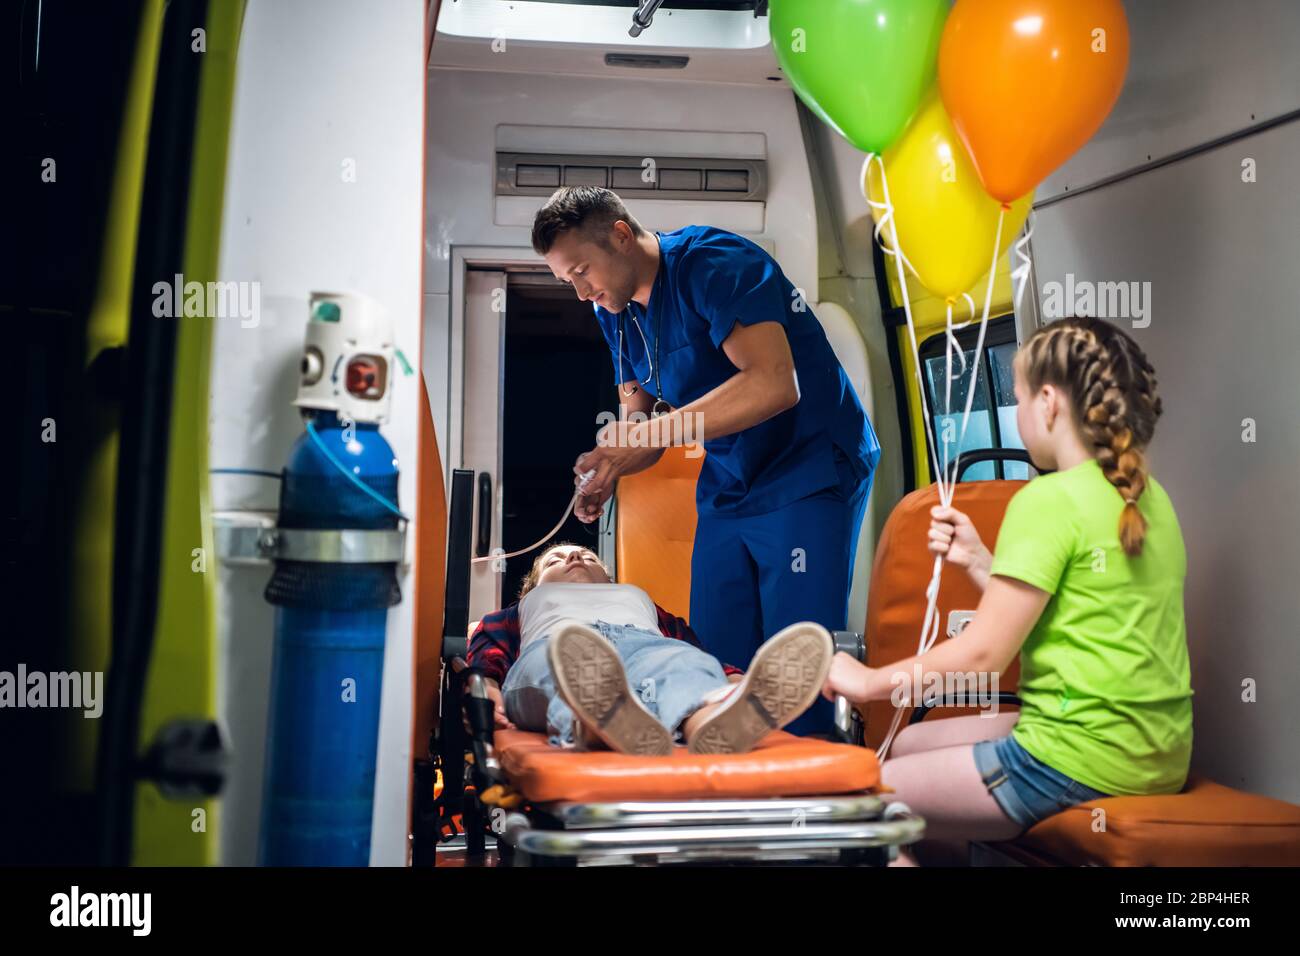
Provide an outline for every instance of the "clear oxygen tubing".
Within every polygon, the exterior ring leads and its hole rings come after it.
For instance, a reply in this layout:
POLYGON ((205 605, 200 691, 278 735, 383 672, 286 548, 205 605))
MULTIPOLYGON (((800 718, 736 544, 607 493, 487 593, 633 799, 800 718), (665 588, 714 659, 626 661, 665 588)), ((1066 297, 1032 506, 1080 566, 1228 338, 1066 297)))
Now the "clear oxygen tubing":
MULTIPOLYGON (((869 206, 884 211, 873 233, 883 252, 894 260, 902 296, 918 391, 920 395, 929 454, 936 471, 936 480, 941 506, 950 507, 959 470, 962 445, 969 423, 982 355, 998 255, 1007 204, 1003 203, 1000 209, 971 374, 957 445, 957 453, 950 470, 948 464, 948 441, 945 435, 941 459, 932 423, 904 266, 915 275, 916 271, 907 260, 898 240, 895 209, 890 196, 884 161, 880 154, 872 153, 867 155, 866 168, 874 161, 880 164, 883 203, 866 196, 869 206), (886 226, 889 230, 889 245, 881 239, 886 226)), ((929 650, 939 636, 939 619, 937 601, 944 559, 936 554, 930 580, 926 590, 927 606, 918 641, 918 656, 929 650)), ((953 297, 947 300, 945 378, 945 418, 951 414, 952 355, 955 350, 961 359, 964 372, 967 363, 953 333, 974 321, 973 299, 965 295, 972 308, 972 319, 954 328, 952 320, 953 297)), ((904 708, 896 705, 893 721, 877 752, 878 760, 884 760, 902 721, 904 708)), ((1023 261, 1013 276, 1018 282, 1016 296, 1018 301, 1028 275, 1027 258, 1022 249, 1029 238, 1028 234, 1017 244, 1016 253, 1023 261)))
POLYGON ((565 510, 561 518, 553 528, 539 540, 525 548, 505 554, 491 554, 471 559, 471 564, 500 559, 501 560, 525 554, 536 549, 557 534, 566 521, 576 505, 578 499, 583 493, 586 487, 596 473, 595 468, 581 474, 578 487, 565 510))
POLYGON ((309 417, 305 424, 306 430, 316 447, 327 460, 355 486, 382 505, 388 510, 404 521, 409 521, 408 517, 394 504, 368 485, 339 461, 325 444, 316 430, 313 422, 309 417))
POLYGON ((276 480, 282 480, 282 473, 262 469, 242 468, 209 468, 209 474, 232 474, 264 477, 276 480))

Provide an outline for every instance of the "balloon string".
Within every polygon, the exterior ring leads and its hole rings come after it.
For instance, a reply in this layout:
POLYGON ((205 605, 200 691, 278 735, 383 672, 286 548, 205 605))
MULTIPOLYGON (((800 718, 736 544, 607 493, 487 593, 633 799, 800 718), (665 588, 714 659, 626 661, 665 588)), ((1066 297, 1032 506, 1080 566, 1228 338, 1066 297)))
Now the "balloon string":
MULTIPOLYGON (((878 241, 886 223, 890 228, 894 252, 894 260, 902 298, 917 384, 922 406, 926 436, 931 460, 938 469, 939 459, 924 379, 920 363, 916 331, 903 264, 905 259, 898 237, 895 212, 890 195, 883 157, 873 153, 867 156, 864 173, 868 173, 871 162, 879 160, 884 204, 874 202, 867 196, 868 203, 885 211, 874 232, 878 241)), ((929 585, 926 590, 927 607, 918 642, 918 654, 923 653, 937 636, 937 598, 944 560, 942 556, 936 556, 929 585)), ((900 707, 896 712, 890 729, 877 752, 877 759, 883 761, 886 757, 902 718, 903 711, 900 707)), ((947 502, 946 476, 940 473, 936 477, 941 501, 947 502)), ((882 250, 889 251, 882 242, 882 250)), ((948 375, 952 374, 949 361, 948 375)))
POLYGON ((967 302, 969 310, 969 316, 968 320, 955 326, 956 329, 962 329, 970 325, 975 319, 975 304, 973 299, 968 292, 963 292, 962 296, 967 302))
POLYGON ((1014 310, 1019 313, 1021 300, 1030 275, 1031 267, 1031 259, 1025 250, 1033 234, 1035 214, 1031 208, 1026 224, 1025 234, 1014 245, 1014 256, 1020 261, 1010 276, 1015 284, 1014 310))
POLYGON ((952 318, 952 301, 950 297, 946 303, 945 342, 945 379, 942 450, 943 458, 941 471, 946 475, 949 453, 951 421, 951 387, 953 379, 952 362, 954 350, 961 360, 962 372, 958 374, 964 374, 966 363, 964 353, 955 335, 952 318))
MULTIPOLYGON (((931 459, 937 469, 936 482, 941 504, 946 507, 951 506, 960 463, 961 451, 971 414, 984 342, 1006 207, 1000 208, 971 376, 958 442, 957 456, 950 475, 947 466, 947 438, 944 443, 944 458, 940 463, 920 361, 916 332, 903 265, 906 260, 898 239, 895 211, 890 196, 883 158, 874 153, 867 156, 864 174, 868 173, 871 162, 880 161, 883 204, 866 197, 870 206, 884 211, 873 235, 879 242, 885 225, 890 226, 893 252, 881 241, 884 253, 893 255, 900 287, 931 459)), ((938 596, 944 562, 943 556, 936 555, 930 580, 926 589, 927 605, 918 640, 918 657, 927 652, 937 640, 939 632, 938 596)), ((971 310, 971 318, 960 326, 954 326, 952 319, 952 301, 948 300, 946 320, 945 418, 951 414, 952 353, 955 346, 965 368, 965 356, 955 338, 954 329, 968 325, 974 320, 974 300, 964 293, 971 310)), ((901 724, 904 710, 897 706, 891 726, 877 751, 878 761, 885 759, 901 724)))
POLYGON ((881 218, 874 226, 873 237, 885 255, 892 257, 901 257, 903 263, 911 274, 919 279, 919 273, 898 246, 896 230, 894 230, 893 245, 888 244, 883 237, 883 232, 887 225, 891 225, 894 217, 894 211, 888 197, 888 188, 885 179, 883 158, 878 154, 872 153, 867 155, 862 176, 865 183, 868 179, 867 172, 873 160, 879 160, 881 168, 882 185, 885 195, 885 202, 874 201, 865 191, 864 196, 870 208, 882 210, 881 218))
POLYGON ((898 240, 895 211, 890 196, 888 182, 883 157, 876 153, 870 153, 864 166, 864 181, 872 161, 880 162, 881 181, 884 203, 872 201, 868 196, 867 201, 872 207, 884 210, 881 220, 876 226, 875 236, 879 242, 884 226, 888 225, 891 233, 892 248, 881 241, 882 252, 893 257, 896 266, 914 364, 914 370, 922 405, 926 439, 931 460, 938 464, 937 448, 919 356, 915 327, 903 264, 907 260, 898 240))
POLYGON ((965 375, 968 364, 955 332, 969 326, 974 319, 974 302, 968 293, 963 293, 970 310, 970 320, 955 325, 952 320, 953 301, 950 297, 946 302, 946 321, 945 326, 946 344, 945 357, 946 363, 945 378, 943 459, 943 472, 946 476, 948 472, 948 448, 951 440, 947 437, 947 430, 951 420, 951 384, 954 379, 965 375), (954 352, 960 361, 961 368, 955 376, 952 369, 952 359, 954 352))
POLYGON ((951 488, 957 479, 964 440, 969 422, 978 379, 995 277, 996 267, 1006 209, 1004 203, 1000 208, 991 262, 986 285, 986 292, 974 356, 972 373, 958 441, 957 456, 953 466, 952 482, 949 486, 949 497, 945 504, 950 506, 952 494, 951 488))

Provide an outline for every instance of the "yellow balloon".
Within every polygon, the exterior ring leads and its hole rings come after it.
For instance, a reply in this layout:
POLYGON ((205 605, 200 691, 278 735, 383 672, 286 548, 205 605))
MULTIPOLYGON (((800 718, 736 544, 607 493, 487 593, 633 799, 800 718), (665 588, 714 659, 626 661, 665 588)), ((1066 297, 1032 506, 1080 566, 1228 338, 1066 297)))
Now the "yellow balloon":
MULTIPOLYGON (((997 258, 992 249, 1001 204, 984 191, 977 172, 945 110, 937 85, 932 87, 905 133, 883 155, 898 241, 907 260, 912 264, 922 285, 940 297, 954 299, 974 290, 992 264, 1011 245, 1024 223, 1032 203, 1032 192, 1013 202, 1004 218, 997 258)), ((865 195, 871 202, 885 202, 879 161, 870 161, 864 166, 862 187, 865 195)), ((892 242, 891 227, 887 224, 881 235, 888 246, 892 242)), ((878 224, 886 210, 872 206, 872 216, 878 224)))

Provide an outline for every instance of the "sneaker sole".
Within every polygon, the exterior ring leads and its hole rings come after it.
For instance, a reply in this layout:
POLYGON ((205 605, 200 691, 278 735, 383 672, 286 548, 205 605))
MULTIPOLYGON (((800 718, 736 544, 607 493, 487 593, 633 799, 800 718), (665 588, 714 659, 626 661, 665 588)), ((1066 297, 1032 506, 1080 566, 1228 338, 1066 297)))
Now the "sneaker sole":
POLYGON ((834 651, 833 639, 823 627, 810 623, 798 623, 784 629, 761 646, 739 686, 689 741, 689 752, 707 754, 743 753, 750 750, 769 733, 786 725, 805 711, 819 696, 828 675, 834 651))
POLYGON ((661 756, 670 754, 673 746, 672 735, 642 704, 628 685, 621 660, 608 642, 595 629, 574 622, 564 626, 551 640, 547 649, 548 659, 561 697, 588 731, 593 732, 611 748, 619 752, 641 756, 661 756))

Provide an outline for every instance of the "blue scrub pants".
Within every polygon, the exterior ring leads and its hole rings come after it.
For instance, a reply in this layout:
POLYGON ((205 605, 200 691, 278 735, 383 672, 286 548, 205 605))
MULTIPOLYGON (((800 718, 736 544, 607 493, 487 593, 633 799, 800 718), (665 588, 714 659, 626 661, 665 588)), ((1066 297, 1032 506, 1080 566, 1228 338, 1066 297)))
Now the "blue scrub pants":
MULTIPOLYGON (((849 597, 857 543, 875 468, 860 482, 849 476, 839 485, 767 513, 745 517, 708 515, 699 517, 693 546, 690 606, 690 623, 706 651, 721 661, 746 669, 759 645, 783 628, 800 621, 814 621, 832 631, 846 629, 849 597)), ((797 735, 830 734, 834 726, 834 704, 819 696, 811 708, 784 729, 797 735)))

